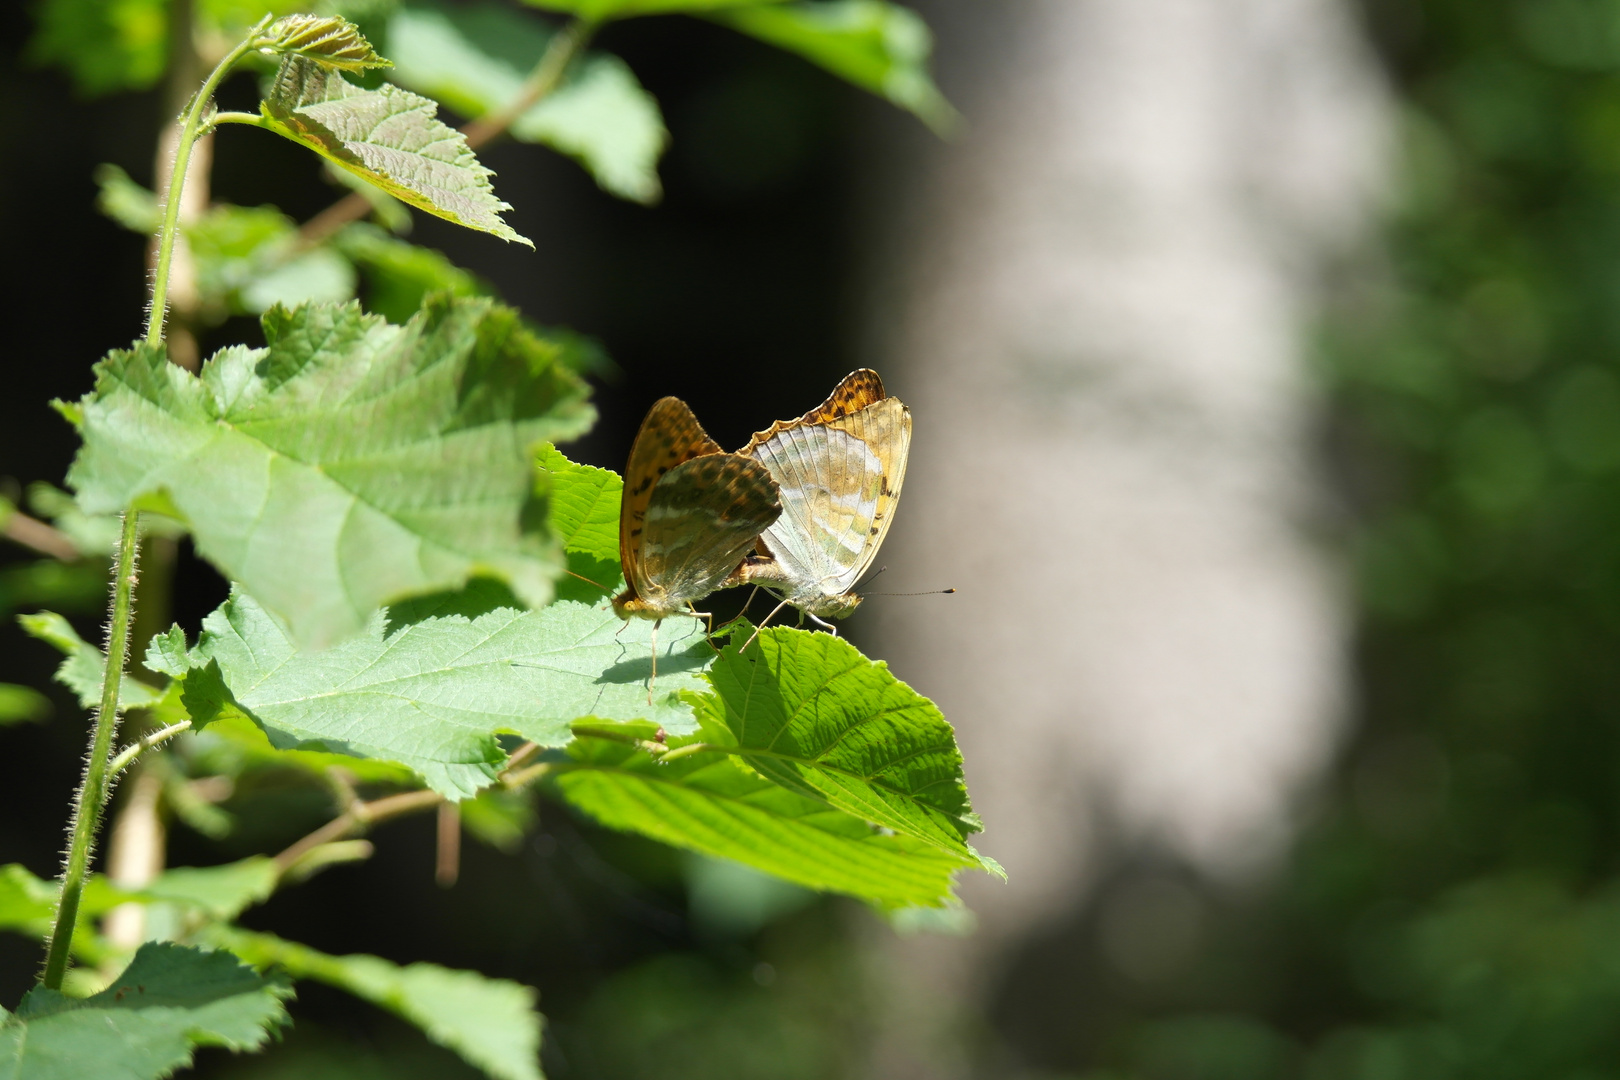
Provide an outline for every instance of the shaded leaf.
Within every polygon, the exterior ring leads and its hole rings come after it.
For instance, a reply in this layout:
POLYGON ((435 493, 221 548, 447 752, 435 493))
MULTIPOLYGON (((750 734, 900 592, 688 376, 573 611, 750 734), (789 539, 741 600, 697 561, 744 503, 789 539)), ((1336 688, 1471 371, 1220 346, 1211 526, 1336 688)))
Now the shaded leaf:
MULTIPOLYGON (((529 73, 542 58, 553 33, 537 21, 495 4, 445 6, 422 0, 399 9, 390 21, 388 43, 397 66, 391 77, 399 84, 434 98, 471 119, 502 109, 520 97, 529 73)), ((579 161, 605 190, 624 198, 650 204, 662 195, 655 166, 669 139, 657 103, 619 58, 593 52, 575 61, 563 83, 514 121, 508 130, 516 140, 545 144, 579 161)))
POLYGON ((366 298, 367 310, 383 316, 393 323, 403 325, 420 309, 426 296, 433 293, 445 293, 457 296, 489 296, 494 292, 491 286, 476 275, 455 265, 442 253, 397 239, 370 223, 354 223, 341 230, 333 239, 333 246, 365 273, 369 286, 366 298))
POLYGON ((0 568, 0 615, 8 615, 24 607, 49 606, 86 614, 103 610, 106 604, 107 574, 105 560, 90 558, 67 564, 51 557, 0 568))
POLYGON ((722 653, 709 675, 716 692, 701 703, 706 730, 724 729, 735 752, 761 774, 790 789, 827 802, 854 815, 966 857, 977 858, 965 838, 983 827, 969 805, 961 757, 951 728, 935 705, 890 674, 886 663, 871 661, 840 637, 785 628, 764 629, 744 654, 739 635, 722 653))
POLYGON ((592 603, 619 590, 623 582, 618 547, 618 533, 622 480, 610 470, 574 463, 549 443, 539 448, 538 463, 550 481, 549 519, 553 533, 563 545, 571 574, 557 583, 558 597, 592 603))
POLYGON ((593 21, 659 14, 707 12, 725 8, 774 3, 781 0, 524 0, 531 6, 553 11, 568 12, 593 21))
POLYGON ((142 889, 125 892, 131 899, 177 903, 200 911, 215 919, 233 920, 240 912, 267 899, 278 885, 279 871, 273 859, 263 856, 252 856, 236 862, 208 867, 179 867, 166 870, 142 889))
POLYGON ((38 691, 23 685, 8 683, 0 683, 0 727, 27 722, 38 722, 48 718, 52 710, 50 700, 38 691))
POLYGON ((157 233, 162 221, 162 207, 153 192, 132 180, 124 170, 113 164, 102 164, 95 170, 94 179, 98 186, 97 210, 130 231, 149 236, 157 233))
POLYGON ((190 1063, 196 1046, 221 1046, 236 1052, 258 1050, 273 1031, 288 1022, 283 1001, 292 992, 282 979, 260 977, 227 952, 210 952, 169 943, 146 943, 105 991, 80 1000, 38 986, 24 997, 16 1013, 0 1021, 0 1076, 13 1080, 157 1080, 190 1063))
POLYGON ((203 637, 188 658, 184 700, 199 724, 238 710, 260 724, 275 746, 317 748, 407 765, 448 798, 464 799, 491 782, 505 757, 495 734, 508 733, 554 747, 570 740, 570 721, 587 716, 616 720, 647 719, 679 733, 693 728, 691 709, 678 695, 706 688, 700 673, 714 657, 699 619, 669 620, 662 629, 656 703, 647 705, 651 624, 639 619, 625 625, 607 608, 560 601, 535 612, 499 606, 472 616, 454 610, 459 597, 400 606, 373 621, 365 633, 317 654, 301 654, 251 597, 239 594, 205 620, 203 637))
POLYGON ((882 0, 817 0, 813 2, 755 5, 714 12, 711 18, 784 50, 794 52, 846 80, 914 113, 936 131, 948 131, 956 122, 957 114, 935 85, 928 68, 933 38, 925 22, 912 11, 882 0))
POLYGON ((258 967, 277 966, 295 978, 311 979, 331 985, 390 1011, 422 1029, 435 1042, 450 1049, 497 1080, 542 1080, 538 1061, 543 1019, 535 1009, 536 992, 522 984, 422 962, 403 966, 369 955, 334 956, 267 934, 222 928, 216 935, 234 951, 258 967))
POLYGON ((389 84, 368 91, 346 81, 341 74, 297 56, 285 57, 267 99, 261 103, 261 125, 314 151, 330 162, 374 184, 404 202, 461 225, 532 246, 531 242, 513 231, 499 216, 511 207, 495 197, 490 181, 493 172, 481 164, 461 134, 436 119, 436 103, 389 84))
POLYGON ((523 520, 532 499, 531 444, 582 432, 592 417, 583 382, 557 362, 558 349, 523 328, 514 312, 481 299, 438 298, 403 328, 361 312, 357 305, 273 309, 263 318, 267 349, 227 348, 210 359, 197 377, 167 362, 162 351, 144 345, 112 354, 97 367, 97 389, 79 403, 84 444, 68 477, 87 513, 111 512, 135 502, 188 523, 201 553, 278 615, 301 644, 324 645, 360 628, 379 605, 402 596, 458 586, 475 573, 499 575, 528 603, 545 603, 559 556, 551 539, 523 520))
POLYGON ((127 89, 144 89, 154 85, 164 72, 167 59, 167 4, 162 0, 45 0, 34 8, 37 28, 25 52, 31 63, 57 65, 69 74, 78 93, 88 98, 127 89))
POLYGON ((353 268, 339 253, 327 247, 306 248, 300 241, 296 224, 273 206, 243 207, 219 204, 184 228, 196 267, 199 299, 205 321, 218 322, 229 314, 260 315, 278 303, 289 308, 308 302, 339 304, 354 297, 355 275, 353 268))
POLYGON ((392 63, 377 54, 357 26, 340 17, 297 14, 286 16, 272 24, 257 40, 260 49, 280 55, 297 55, 328 68, 358 72, 373 68, 390 67, 392 63))
MULTIPOLYGON (((28 634, 53 646, 67 656, 55 673, 56 680, 71 689, 85 708, 94 708, 100 704, 106 665, 106 653, 82 639, 64 617, 53 612, 46 611, 18 617, 18 622, 28 634)), ((125 674, 120 689, 120 711, 155 705, 164 696, 162 691, 125 674)))
MULTIPOLYGON (((780 787, 723 754, 701 753, 662 763, 634 746, 584 735, 568 747, 568 760, 558 764, 544 782, 563 799, 607 827, 642 834, 678 847, 733 860, 815 890, 845 893, 887 906, 936 905, 950 902, 952 872, 975 863, 907 836, 884 835, 857 817, 780 787)), ((672 748, 693 741, 673 738, 672 748)))

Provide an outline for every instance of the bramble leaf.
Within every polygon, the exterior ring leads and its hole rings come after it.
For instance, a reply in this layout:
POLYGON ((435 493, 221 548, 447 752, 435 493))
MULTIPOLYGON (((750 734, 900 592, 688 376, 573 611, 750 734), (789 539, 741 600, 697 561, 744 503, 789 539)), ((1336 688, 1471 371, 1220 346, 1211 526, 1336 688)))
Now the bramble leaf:
MULTIPOLYGON (((106 661, 105 652, 82 639, 64 617, 53 612, 43 611, 18 616, 18 622, 29 635, 50 644, 65 654, 66 658, 56 670, 55 679, 75 692, 83 708, 93 708, 100 704, 106 661)), ((126 674, 121 681, 119 711, 154 706, 163 697, 163 692, 126 674)))
POLYGON ((341 17, 295 14, 280 18, 259 36, 257 43, 262 50, 279 55, 294 55, 308 59, 327 68, 356 72, 393 66, 390 61, 379 56, 356 26, 341 17))
POLYGON ((933 38, 925 22, 912 11, 882 0, 816 0, 812 2, 754 5, 713 12, 709 17, 777 47, 798 54, 847 81, 914 113, 937 132, 949 131, 959 117, 935 85, 928 68, 933 38))
POLYGON ((399 606, 372 621, 366 632, 322 652, 302 655, 251 597, 239 593, 205 620, 203 637, 189 655, 182 699, 199 725, 237 710, 257 721, 277 748, 310 747, 401 763, 419 772, 434 789, 459 800, 490 784, 505 756, 494 736, 508 732, 550 747, 568 742, 570 721, 589 716, 610 720, 647 719, 675 733, 693 730, 692 711, 679 694, 707 688, 700 674, 714 658, 699 620, 670 619, 661 627, 655 704, 647 704, 651 624, 641 619, 623 623, 607 608, 560 601, 536 612, 498 606, 478 597, 496 598, 499 591, 484 582, 463 594, 399 606))
MULTIPOLYGON (((390 20, 388 42, 397 67, 390 77, 403 86, 429 96, 471 119, 505 108, 521 95, 527 75, 544 54, 553 34, 541 24, 496 4, 446 6, 423 1, 401 7, 390 20)), ((607 192, 642 203, 656 202, 662 194, 655 166, 669 139, 657 104, 618 57, 594 52, 575 61, 561 85, 511 123, 509 131, 519 141, 542 143, 579 161, 607 192)))
POLYGON ((533 246, 532 242, 513 231, 499 216, 511 207, 495 196, 489 179, 494 173, 479 162, 461 134, 436 119, 436 103, 389 84, 368 91, 346 81, 342 75, 296 55, 284 58, 267 99, 261 102, 261 125, 303 146, 409 204, 463 226, 533 246))
POLYGON ((548 601, 559 555, 554 541, 523 516, 535 509, 530 445, 583 432, 592 417, 583 382, 557 360, 562 350, 523 328, 515 312, 486 300, 438 298, 402 328, 350 305, 273 309, 264 318, 266 349, 227 348, 208 360, 198 377, 168 363, 162 351, 144 345, 113 353, 97 367, 97 388, 79 404, 84 444, 68 477, 87 513, 109 513, 129 505, 160 509, 190 526, 199 551, 283 620, 301 645, 325 645, 361 628, 379 605, 404 596, 458 587, 475 574, 501 576, 527 604, 548 601))
POLYGON ((744 653, 738 637, 724 650, 709 675, 718 696, 705 698, 700 706, 706 731, 723 729, 731 734, 728 746, 759 773, 785 787, 963 857, 978 859, 964 838, 983 828, 970 806, 954 732, 935 705, 839 637, 784 628, 763 630, 744 653))
POLYGON ((542 1080, 538 1061, 543 1019, 535 1009, 536 993, 525 985, 423 962, 401 966, 368 954, 336 956, 266 934, 221 927, 211 935, 257 967, 277 966, 295 978, 316 980, 338 988, 392 1012, 422 1029, 431 1040, 452 1050, 496 1080, 542 1080))
POLYGON ((165 0, 45 0, 34 7, 38 26, 27 47, 26 57, 35 64, 55 64, 66 70, 80 95, 91 97, 126 89, 144 89, 155 84, 164 72, 167 58, 167 16, 165 0))
POLYGON ((89 1076, 111 1080, 157 1080, 190 1063, 197 1045, 221 1046, 236 1052, 258 1050, 273 1031, 288 1022, 283 1001, 292 992, 283 979, 257 975, 228 952, 210 952, 169 943, 146 943, 105 991, 80 1000, 38 986, 27 994, 14 1014, 0 1017, 0 1075, 10 1080, 83 1080, 89 1076))
POLYGON ((97 210, 130 231, 149 237, 157 232, 162 223, 162 206, 153 192, 132 180, 122 168, 112 164, 102 164, 95 169, 94 178, 98 186, 97 210))
MULTIPOLYGON (((634 745, 583 735, 568 747, 569 757, 544 780, 561 798, 609 828, 639 833, 675 846, 739 862, 812 889, 843 893, 888 906, 936 906, 950 902, 952 873, 975 863, 907 836, 883 835, 861 819, 778 786, 721 753, 699 753, 660 763, 634 745)), ((668 745, 677 748, 693 739, 671 739, 668 745)))
POLYGON ((355 294, 355 274, 352 266, 338 253, 327 247, 305 247, 299 240, 296 224, 273 206, 241 207, 227 204, 216 206, 184 228, 196 266, 198 292, 204 321, 220 322, 229 314, 260 315, 277 304, 290 308, 306 302, 335 304, 350 300, 355 294))
POLYGON ((610 470, 574 463, 548 443, 539 448, 538 463, 551 482, 550 526, 564 547, 571 575, 557 582, 558 597, 593 602, 617 591, 622 583, 618 539, 618 531, 622 480, 610 470))

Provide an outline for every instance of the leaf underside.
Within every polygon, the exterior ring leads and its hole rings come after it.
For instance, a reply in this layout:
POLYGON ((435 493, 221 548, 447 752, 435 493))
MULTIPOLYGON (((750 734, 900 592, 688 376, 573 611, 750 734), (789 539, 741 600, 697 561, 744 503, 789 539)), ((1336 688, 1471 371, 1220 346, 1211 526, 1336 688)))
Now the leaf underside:
POLYGON ((440 297, 401 328, 350 305, 274 309, 263 318, 267 349, 223 349, 192 376, 146 345, 114 354, 97 366, 97 388, 79 404, 84 444, 68 477, 87 513, 114 513, 131 504, 163 511, 189 525, 200 553, 274 612, 301 646, 323 646, 359 630, 379 606, 406 596, 457 588, 475 574, 503 578, 526 604, 544 604, 562 560, 556 544, 534 516, 532 445, 581 433, 593 419, 582 380, 558 362, 561 350, 524 329, 515 312, 481 299, 440 297))
POLYGON ((279 55, 297 55, 329 68, 358 72, 373 68, 391 67, 390 61, 380 57, 355 25, 340 17, 302 14, 284 16, 270 26, 259 39, 262 48, 279 55))
POLYGON ((490 183, 491 171, 481 164, 460 133, 436 119, 437 103, 387 83, 375 90, 365 90, 346 81, 340 73, 293 54, 284 58, 269 96, 261 103, 262 125, 303 146, 409 204, 461 225, 533 247, 533 243, 512 230, 499 215, 511 207, 497 198, 490 183))
POLYGON ((906 836, 882 835, 861 819, 778 786, 722 754, 702 753, 661 764, 633 746, 594 737, 580 737, 569 748, 570 760, 548 776, 547 783, 566 801, 608 827, 642 834, 672 845, 739 862, 812 889, 844 893, 888 907, 939 906, 950 903, 952 872, 975 863, 906 836))

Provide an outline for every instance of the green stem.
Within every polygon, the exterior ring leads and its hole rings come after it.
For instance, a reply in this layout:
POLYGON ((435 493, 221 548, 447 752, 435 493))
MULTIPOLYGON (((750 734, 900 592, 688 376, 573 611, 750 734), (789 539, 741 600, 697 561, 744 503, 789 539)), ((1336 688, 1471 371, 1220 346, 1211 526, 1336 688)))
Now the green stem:
POLYGON ((216 89, 238 60, 258 46, 260 33, 270 22, 268 14, 212 71, 196 95, 192 98, 184 119, 167 188, 163 223, 159 235, 157 257, 145 336, 147 344, 155 347, 162 344, 173 250, 178 230, 182 193, 193 147, 201 132, 202 119, 216 89))
POLYGON ((124 515, 117 557, 101 704, 94 721, 90 750, 81 787, 76 794, 69 850, 65 861, 61 893, 47 953, 43 983, 48 989, 59 989, 66 969, 90 855, 108 795, 110 752, 117 728, 120 685, 125 663, 136 569, 138 512, 131 510, 124 515))
POLYGON ((146 751, 191 728, 192 722, 188 718, 143 736, 139 741, 128 746, 112 759, 108 772, 110 777, 115 777, 146 751))

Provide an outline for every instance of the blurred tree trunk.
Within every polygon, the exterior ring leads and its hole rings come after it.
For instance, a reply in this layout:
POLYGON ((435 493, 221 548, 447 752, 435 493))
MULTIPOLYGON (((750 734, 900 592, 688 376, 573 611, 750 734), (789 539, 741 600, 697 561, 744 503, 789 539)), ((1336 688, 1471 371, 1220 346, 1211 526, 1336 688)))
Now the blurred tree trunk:
POLYGON ((980 919, 975 937, 897 939, 882 948, 883 978, 893 980, 870 1073, 888 1080, 968 1074, 973 1016, 1007 952, 1032 930, 1078 906, 1105 822, 1121 842, 1154 844, 1219 875, 1260 868, 1287 832, 1289 801, 1329 753, 1345 695, 1346 620, 1336 562, 1308 529, 1327 504, 1313 466, 1318 409, 1305 361, 1315 300, 1331 261, 1364 242, 1387 164, 1387 101, 1351 14, 1340 0, 938 0, 922 9, 939 30, 941 81, 968 118, 963 136, 944 146, 892 134, 904 203, 892 199, 869 356, 914 411, 916 436, 903 506, 883 557, 888 589, 958 586, 956 597, 875 600, 866 611, 897 674, 936 698, 957 728, 976 805, 989 825, 980 847, 1006 864, 1007 885, 974 874, 963 894, 980 919))

